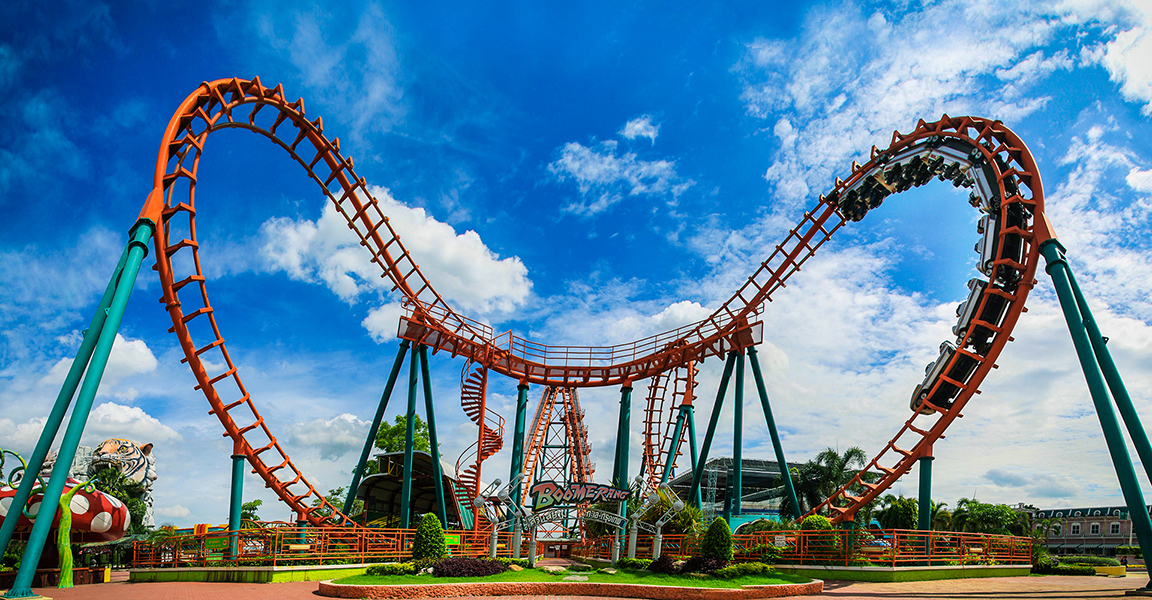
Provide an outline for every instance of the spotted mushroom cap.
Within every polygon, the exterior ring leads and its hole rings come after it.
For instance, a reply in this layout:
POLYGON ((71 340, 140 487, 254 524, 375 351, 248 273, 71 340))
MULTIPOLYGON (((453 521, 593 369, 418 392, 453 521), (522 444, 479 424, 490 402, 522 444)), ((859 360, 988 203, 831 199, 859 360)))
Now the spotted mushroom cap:
MULTIPOLYGON (((72 514, 72 531, 80 533, 80 543, 118 540, 124 536, 130 524, 130 516, 125 504, 116 498, 98 490, 91 492, 81 489, 71 500, 70 507, 72 514)), ((8 512, 12 509, 12 502, 17 490, 3 485, 0 489, 0 517, 7 518, 8 512)), ((39 513, 43 498, 41 493, 31 495, 28 513, 34 517, 39 513)), ((33 524, 26 516, 20 515, 17 525, 17 530, 30 530, 33 524)), ((64 494, 75 486, 84 484, 69 477, 64 488, 64 494)), ((59 513, 54 515, 52 524, 54 528, 59 526, 59 513)))

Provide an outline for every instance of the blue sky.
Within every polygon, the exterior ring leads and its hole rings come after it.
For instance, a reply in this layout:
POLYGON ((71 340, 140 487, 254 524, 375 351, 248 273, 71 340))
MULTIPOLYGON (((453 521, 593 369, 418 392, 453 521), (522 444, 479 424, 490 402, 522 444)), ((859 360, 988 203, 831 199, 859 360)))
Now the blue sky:
MULTIPOLYGON (((253 76, 303 99, 371 184, 423 269, 454 306, 495 326, 545 343, 599 345, 623 342, 701 319, 727 298, 835 178, 920 119, 971 114, 1002 119, 1028 142, 1040 165, 1052 218, 1142 413, 1152 412, 1152 261, 1148 259, 1152 144, 1143 133, 1152 114, 1152 8, 1146 3, 1075 1, 1018 6, 957 0, 936 2, 595 4, 550 8, 534 3, 380 3, 204 2, 193 10, 155 2, 9 2, 0 7, 0 377, 0 445, 28 453, 146 194, 162 130, 176 107, 202 80, 253 76)), ((345 486, 395 351, 396 302, 313 185, 288 157, 259 137, 230 130, 211 136, 200 167, 198 234, 220 325, 252 395, 278 438, 319 488, 345 486)), ((906 417, 908 396, 949 331, 973 271, 976 214, 952 187, 941 183, 906 192, 839 233, 766 309, 762 361, 789 460, 805 460, 827 446, 878 451, 906 417)), ((1121 503, 1116 480, 1049 281, 1043 275, 1000 365, 936 450, 935 497, 952 505, 961 496, 1046 507, 1121 503)), ((157 444, 157 519, 183 525, 226 520, 229 446, 183 365, 152 270, 143 269, 84 441, 123 436, 157 444)), ((451 463, 476 435, 458 405, 460 361, 437 355, 432 368, 444 454, 451 463)), ((582 390, 598 477, 611 469, 618 390, 582 390)), ((770 458, 771 448, 750 387, 745 417, 744 456, 770 458)), ((719 376, 718 360, 703 365, 699 420, 703 428, 719 376)), ((511 419, 516 382, 495 377, 489 392, 498 411, 511 419)), ((638 469, 643 386, 638 385, 630 464, 638 469)), ((731 409, 724 411, 713 455, 731 453, 731 409)), ((508 451, 486 462, 485 479, 507 476, 508 451)), ((273 500, 257 479, 249 476, 246 496, 273 500)), ((261 515, 286 519, 287 509, 273 503, 261 515)), ((915 494, 915 472, 893 490, 915 494)))

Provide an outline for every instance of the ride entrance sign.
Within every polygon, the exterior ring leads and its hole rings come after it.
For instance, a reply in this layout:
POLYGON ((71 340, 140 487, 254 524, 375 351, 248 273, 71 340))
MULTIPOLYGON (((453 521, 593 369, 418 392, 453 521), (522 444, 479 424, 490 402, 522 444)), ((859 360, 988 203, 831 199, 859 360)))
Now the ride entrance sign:
POLYGON ((631 494, 630 489, 622 489, 600 484, 588 483, 581 483, 565 484, 561 482, 549 481, 543 481, 537 483, 530 488, 529 493, 532 499, 532 507, 535 512, 560 504, 568 505, 575 504, 613 502, 625 501, 631 494))

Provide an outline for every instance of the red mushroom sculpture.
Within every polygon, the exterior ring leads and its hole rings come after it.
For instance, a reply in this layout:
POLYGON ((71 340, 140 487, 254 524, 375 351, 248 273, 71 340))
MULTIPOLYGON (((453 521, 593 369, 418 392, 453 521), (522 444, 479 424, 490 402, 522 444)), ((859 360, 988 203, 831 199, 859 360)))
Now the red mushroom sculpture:
MULTIPOLYGON (((131 522, 129 513, 125 504, 116 498, 98 490, 91 492, 80 490, 72 499, 69 506, 72 513, 72 529, 80 534, 79 543, 111 541, 123 538, 131 522)), ((26 515, 17 512, 20 508, 10 506, 17 489, 5 485, 0 488, 0 517, 7 518, 18 515, 17 531, 30 531, 33 522, 28 516, 35 518, 40 511, 43 495, 35 492, 30 498, 26 515)), ((64 494, 76 486, 85 484, 69 477, 64 488, 64 494)), ((54 511, 52 525, 55 529, 59 524, 59 514, 54 511)))

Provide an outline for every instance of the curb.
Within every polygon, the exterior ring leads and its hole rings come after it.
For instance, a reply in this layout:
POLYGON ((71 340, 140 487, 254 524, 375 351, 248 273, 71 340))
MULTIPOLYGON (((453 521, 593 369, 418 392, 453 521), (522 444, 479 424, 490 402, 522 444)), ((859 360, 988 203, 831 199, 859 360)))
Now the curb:
POLYGON ((739 588, 707 588, 584 582, 492 582, 433 584, 379 585, 354 585, 336 584, 330 580, 319 582, 319 596, 339 598, 426 598, 488 596, 534 596, 557 595, 632 598, 655 600, 749 600, 820 594, 823 590, 823 581, 817 580, 802 584, 756 585, 739 588))

